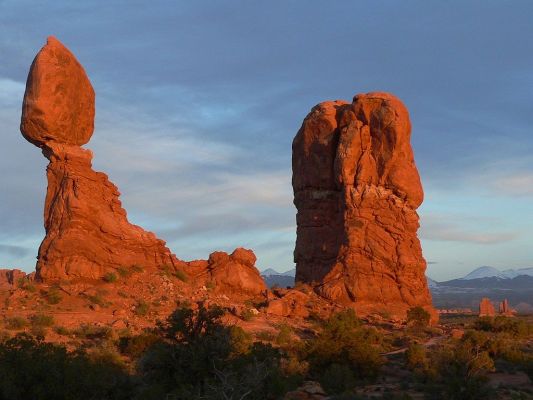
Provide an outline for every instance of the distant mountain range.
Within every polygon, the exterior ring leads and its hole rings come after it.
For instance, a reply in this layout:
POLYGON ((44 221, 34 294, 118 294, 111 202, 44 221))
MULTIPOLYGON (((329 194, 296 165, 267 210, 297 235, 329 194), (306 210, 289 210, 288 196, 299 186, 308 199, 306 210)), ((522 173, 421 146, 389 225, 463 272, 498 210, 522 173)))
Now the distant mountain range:
POLYGON ((487 266, 483 266, 474 270, 462 278, 459 279, 467 280, 485 278, 489 278, 494 277, 504 279, 512 279, 522 275, 533 276, 533 267, 528 268, 516 269, 509 269, 501 271, 493 267, 487 266))
MULTIPOLYGON (((428 286, 432 294, 434 306, 438 308, 470 308, 476 310, 482 297, 489 297, 492 301, 497 302, 507 298, 511 305, 519 311, 525 313, 533 313, 533 268, 511 269, 501 271, 493 267, 483 266, 478 268, 461 278, 439 282, 427 277, 428 286)), ((261 273, 269 287, 277 286, 284 287, 290 287, 294 286, 295 269, 282 273, 270 268, 261 273)))

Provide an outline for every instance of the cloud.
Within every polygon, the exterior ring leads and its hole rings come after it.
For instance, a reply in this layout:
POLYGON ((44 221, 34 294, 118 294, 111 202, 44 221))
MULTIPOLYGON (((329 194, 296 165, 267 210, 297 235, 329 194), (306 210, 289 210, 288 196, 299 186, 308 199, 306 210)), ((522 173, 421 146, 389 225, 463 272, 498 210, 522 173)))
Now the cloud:
POLYGON ((492 186, 496 192, 500 195, 507 196, 533 196, 533 173, 522 173, 518 172, 512 176, 498 177, 492 184, 492 186))
POLYGON ((495 231, 492 228, 490 232, 480 229, 480 226, 472 226, 472 222, 480 217, 465 217, 462 222, 455 216, 443 216, 427 215, 422 222, 420 233, 422 239, 437 241, 466 242, 476 244, 499 244, 511 241, 519 237, 519 232, 513 231, 495 231))
POLYGON ((27 256, 31 254, 33 254, 33 249, 31 249, 24 247, 12 245, 2 244, 0 244, 0 253, 4 253, 10 256, 18 257, 22 258, 27 256))

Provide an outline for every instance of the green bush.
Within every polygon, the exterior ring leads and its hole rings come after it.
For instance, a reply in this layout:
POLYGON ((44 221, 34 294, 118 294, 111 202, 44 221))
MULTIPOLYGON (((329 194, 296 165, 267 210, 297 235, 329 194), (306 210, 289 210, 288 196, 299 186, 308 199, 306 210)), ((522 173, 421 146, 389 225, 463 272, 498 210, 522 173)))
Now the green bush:
POLYGON ((181 270, 176 270, 173 274, 175 277, 184 282, 187 282, 189 279, 188 275, 183 271, 181 270))
POLYGON ((58 288, 54 287, 53 287, 47 291, 44 295, 48 303, 53 305, 57 304, 61 302, 62 298, 61 294, 58 288))
POLYGON ((156 343, 160 341, 160 337, 154 333, 150 332, 145 332, 135 336, 127 336, 119 338, 119 348, 122 353, 134 359, 136 359, 142 355, 145 351, 156 343))
POLYGON ((84 353, 80 351, 71 353, 64 347, 44 342, 26 335, 21 335, 0 343, 0 398, 12 400, 43 399, 67 400, 114 399, 124 399, 133 398, 135 383, 121 367, 103 359, 92 360, 84 353))
POLYGON ((65 336, 69 336, 71 333, 69 329, 65 327, 61 326, 56 326, 55 328, 54 326, 54 331, 59 335, 65 336))
POLYGON ((11 317, 6 319, 5 324, 6 328, 10 330, 19 330, 23 329, 28 325, 28 321, 24 318, 19 316, 14 316, 16 317, 11 317))
POLYGON ((281 346, 287 345, 291 343, 292 339, 293 330, 292 329, 289 325, 285 324, 281 324, 279 327, 279 331, 277 337, 276 335, 275 343, 281 346))
POLYGON ((150 305, 143 300, 141 300, 136 304, 134 313, 139 316, 144 316, 148 314, 150 307, 150 305))
POLYGON ((429 326, 430 319, 431 317, 428 311, 426 311, 422 306, 417 306, 409 309, 407 313, 407 323, 419 327, 425 327, 429 326))
POLYGON ((18 282, 17 283, 19 288, 20 288, 28 292, 33 293, 37 291, 37 290, 36 286, 31 283, 27 278, 19 278, 18 282))
POLYGON ((98 326, 83 324, 73 331, 73 334, 81 338, 93 340, 104 339, 108 339, 112 338, 113 333, 111 328, 106 326, 98 326))
POLYGON ((310 371, 315 378, 320 378, 325 370, 333 364, 344 365, 349 368, 358 379, 372 379, 376 378, 383 363, 380 353, 379 343, 383 339, 375 330, 363 327, 357 318, 354 311, 350 309, 334 315, 325 322, 316 337, 307 342, 307 359, 310 365, 310 371))
POLYGON ((49 327, 53 325, 54 324, 54 320, 53 316, 49 315, 41 314, 34 314, 30 319, 32 326, 37 327, 49 327))
POLYGON ((405 353, 405 359, 407 368, 413 371, 422 373, 428 370, 429 365, 429 360, 427 355, 426 348, 422 345, 415 343, 410 344, 405 353))
POLYGON ((327 367, 320 378, 320 383, 327 393, 337 394, 344 393, 352 389, 356 386, 356 378, 353 370, 348 365, 333 363, 327 367))
POLYGON ((218 307, 207 308, 200 304, 195 310, 187 306, 180 307, 172 313, 166 321, 158 324, 158 331, 163 341, 156 343, 148 349, 140 359, 138 365, 145 386, 154 392, 163 393, 181 398, 247 398, 260 400, 264 399, 279 398, 298 383, 295 378, 285 376, 280 369, 280 350, 258 343, 251 344, 251 338, 242 329, 223 325, 221 319, 225 311, 218 307))
POLYGON ((108 272, 103 276, 103 280, 108 283, 113 283, 117 281, 118 279, 118 275, 112 272, 108 272))

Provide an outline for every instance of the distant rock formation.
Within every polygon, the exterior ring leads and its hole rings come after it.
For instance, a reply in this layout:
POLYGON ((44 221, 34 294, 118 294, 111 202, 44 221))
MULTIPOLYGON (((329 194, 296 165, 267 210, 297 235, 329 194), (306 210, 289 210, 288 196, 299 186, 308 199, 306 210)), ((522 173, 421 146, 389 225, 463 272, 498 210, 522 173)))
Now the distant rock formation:
POLYGON ((493 304, 492 303, 489 298, 485 297, 481 299, 479 306, 479 317, 492 317, 496 315, 495 309, 493 304))
POLYGON ((505 299, 499 303, 499 314, 503 316, 514 316, 515 312, 509 305, 508 301, 509 300, 505 299))
POLYGON ((51 36, 33 61, 28 77, 22 110, 21 131, 26 139, 42 149, 44 155, 50 162, 47 168, 48 187, 45 204, 44 219, 46 235, 39 249, 37 265, 37 279, 44 280, 83 278, 97 279, 113 269, 139 264, 146 268, 156 268, 162 265, 174 265, 177 261, 163 241, 156 238, 154 234, 128 222, 126 211, 122 208, 117 187, 110 182, 105 174, 93 170, 91 164, 92 152, 79 147, 90 140, 94 127, 94 90, 83 68, 71 52, 56 39, 51 36))
POLYGON ((341 101, 324 102, 314 107, 304 121, 293 142, 293 178, 294 202, 297 208, 297 240, 294 254, 296 265, 296 281, 311 284, 321 296, 343 304, 354 304, 357 311, 362 313, 385 311, 398 315, 403 314, 412 306, 423 306, 435 315, 424 272, 426 267, 417 233, 419 218, 416 210, 423 201, 423 192, 410 143, 411 126, 407 109, 396 97, 386 93, 369 93, 355 96, 352 103, 341 101))

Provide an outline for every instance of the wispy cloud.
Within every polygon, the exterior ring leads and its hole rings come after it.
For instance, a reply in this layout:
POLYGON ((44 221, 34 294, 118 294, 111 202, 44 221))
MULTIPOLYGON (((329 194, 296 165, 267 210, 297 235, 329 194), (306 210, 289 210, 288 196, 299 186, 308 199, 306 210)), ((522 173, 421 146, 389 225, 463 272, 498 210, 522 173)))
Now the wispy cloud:
POLYGON ((420 237, 427 240, 440 241, 465 242, 477 244, 497 244, 511 241, 519 237, 519 232, 513 231, 495 231, 492 228, 491 231, 485 230, 480 226, 473 225, 471 221, 477 217, 465 217, 462 222, 457 216, 447 215, 448 216, 438 215, 426 215, 422 223, 420 231, 420 237))

